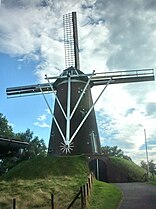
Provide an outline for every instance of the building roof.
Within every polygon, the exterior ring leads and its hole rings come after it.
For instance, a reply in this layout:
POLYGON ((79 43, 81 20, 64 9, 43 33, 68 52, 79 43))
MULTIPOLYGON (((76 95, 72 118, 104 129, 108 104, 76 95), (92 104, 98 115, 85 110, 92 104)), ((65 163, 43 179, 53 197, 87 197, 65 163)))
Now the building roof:
POLYGON ((0 138, 0 158, 2 158, 7 155, 11 153, 18 152, 18 150, 26 148, 29 144, 30 143, 18 141, 13 139, 0 138))

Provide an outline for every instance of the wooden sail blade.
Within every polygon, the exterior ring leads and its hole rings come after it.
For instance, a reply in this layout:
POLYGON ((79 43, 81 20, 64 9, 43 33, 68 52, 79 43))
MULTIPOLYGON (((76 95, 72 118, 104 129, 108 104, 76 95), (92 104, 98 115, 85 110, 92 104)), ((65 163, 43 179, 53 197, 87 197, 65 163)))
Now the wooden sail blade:
POLYGON ((109 72, 103 73, 99 73, 94 76, 93 77, 91 80, 93 86, 101 85, 105 85, 111 77, 112 79, 113 80, 109 83, 112 84, 126 83, 137 82, 151 81, 155 80, 154 74, 154 70, 152 69, 142 69, 144 70, 139 70, 123 71, 109 72))
MULTIPOLYGON (((45 93, 49 93, 53 92, 49 83, 42 83, 44 84, 30 85, 26 86, 12 87, 6 89, 7 96, 9 97, 13 97, 25 95, 28 95, 41 94, 43 92, 45 93), (41 93, 41 88, 42 90, 42 91, 41 93)), ((53 83, 50 84, 53 85, 53 83)))

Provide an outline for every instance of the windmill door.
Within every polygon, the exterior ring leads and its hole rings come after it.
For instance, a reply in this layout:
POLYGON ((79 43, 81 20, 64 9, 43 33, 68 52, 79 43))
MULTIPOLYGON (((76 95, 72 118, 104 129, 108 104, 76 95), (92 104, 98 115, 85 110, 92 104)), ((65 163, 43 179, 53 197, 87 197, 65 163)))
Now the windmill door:
POLYGON ((89 164, 90 171, 92 171, 95 175, 96 179, 102 181, 107 182, 107 167, 104 161, 100 159, 95 159, 89 162, 89 164))

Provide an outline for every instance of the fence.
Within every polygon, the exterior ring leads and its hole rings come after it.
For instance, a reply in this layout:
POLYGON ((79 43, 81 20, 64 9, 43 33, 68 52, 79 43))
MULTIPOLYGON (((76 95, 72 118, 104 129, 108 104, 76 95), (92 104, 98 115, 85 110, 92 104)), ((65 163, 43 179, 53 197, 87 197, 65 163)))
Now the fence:
MULTIPOLYGON (((88 178, 87 183, 85 184, 80 187, 79 191, 71 202, 68 206, 67 209, 70 209, 74 204, 77 199, 79 199, 80 196, 81 203, 80 206, 81 204, 81 209, 86 209, 87 205, 87 203, 91 194, 92 188, 93 183, 94 175, 91 173, 88 178)), ((51 194, 51 209, 56 209, 55 207, 54 198, 54 194, 51 194)), ((12 209, 16 209, 16 199, 14 198, 12 202, 12 209)))
POLYGON ((81 198, 81 209, 86 209, 88 198, 89 200, 90 195, 92 190, 93 180, 94 177, 92 173, 91 173, 88 178, 88 180, 86 184, 81 186, 79 191, 73 200, 69 205, 67 208, 68 209, 70 209, 75 202, 80 196, 81 198))

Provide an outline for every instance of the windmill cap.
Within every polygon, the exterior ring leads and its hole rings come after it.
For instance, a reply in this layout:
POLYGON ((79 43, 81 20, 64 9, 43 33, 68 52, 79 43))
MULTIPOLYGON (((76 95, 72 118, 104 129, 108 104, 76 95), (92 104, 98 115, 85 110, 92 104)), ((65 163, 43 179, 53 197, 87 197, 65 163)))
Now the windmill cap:
POLYGON ((55 81, 53 85, 54 89, 56 89, 59 84, 65 81, 67 81, 68 76, 71 76, 71 79, 82 81, 88 82, 86 81, 88 81, 88 77, 86 76, 85 75, 83 72, 77 69, 72 66, 66 69, 61 73, 59 78, 55 81))

